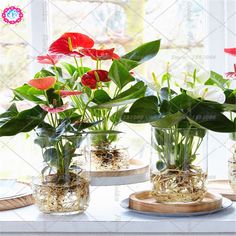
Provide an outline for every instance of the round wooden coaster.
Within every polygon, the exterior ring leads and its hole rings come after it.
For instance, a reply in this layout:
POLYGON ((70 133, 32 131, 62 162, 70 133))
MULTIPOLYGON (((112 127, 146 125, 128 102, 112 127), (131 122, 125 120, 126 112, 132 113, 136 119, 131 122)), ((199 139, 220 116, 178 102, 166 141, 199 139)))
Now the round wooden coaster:
POLYGON ((220 194, 225 197, 233 201, 236 201, 236 192, 234 192, 231 188, 228 180, 212 180, 208 181, 208 187, 209 191, 220 194))
POLYGON ((208 192, 203 200, 199 202, 189 203, 158 203, 152 196, 151 191, 141 191, 143 192, 139 192, 131 194, 129 198, 129 206, 130 208, 138 211, 151 212, 166 213, 170 214, 177 213, 188 213, 203 212, 212 211, 218 209, 222 207, 222 196, 218 194, 215 194, 208 192))
POLYGON ((149 164, 148 164, 136 159, 131 159, 130 161, 130 165, 129 169, 126 169, 114 171, 91 171, 91 185, 96 186, 121 185, 124 184, 130 184, 135 183, 144 182, 149 180, 149 164))
POLYGON ((130 175, 139 174, 145 172, 146 172, 149 170, 149 166, 148 164, 144 164, 143 162, 139 160, 131 159, 130 161, 130 165, 129 169, 118 170, 116 171, 91 171, 91 177, 107 177, 122 176, 126 176, 130 175))
POLYGON ((0 180, 0 211, 8 210, 13 209, 19 208, 27 206, 34 204, 34 200, 32 194, 32 192, 28 184, 20 183, 14 180, 0 180))

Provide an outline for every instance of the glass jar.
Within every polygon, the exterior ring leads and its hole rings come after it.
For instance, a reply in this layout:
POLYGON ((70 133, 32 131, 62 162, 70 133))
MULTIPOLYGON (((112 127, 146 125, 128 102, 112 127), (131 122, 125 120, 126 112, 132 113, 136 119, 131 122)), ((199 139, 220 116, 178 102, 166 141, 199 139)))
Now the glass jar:
POLYGON ((116 131, 90 131, 91 154, 91 171, 108 171, 121 170, 128 169, 130 164, 130 157, 128 152, 128 148, 125 144, 124 133, 116 131))
POLYGON ((42 152, 44 163, 44 167, 41 172, 40 176, 34 179, 32 185, 33 191, 33 195, 35 199, 35 203, 42 212, 61 215, 68 214, 74 214, 83 212, 87 209, 89 202, 90 160, 90 149, 88 143, 87 134, 80 135, 69 135, 61 137, 59 139, 52 141, 45 137, 40 137, 34 141, 42 147, 42 152))
POLYGON ((231 188, 235 193, 236 191, 236 142, 235 144, 236 138, 236 133, 232 133, 231 135, 230 133, 230 137, 233 143, 233 144, 231 148, 232 152, 232 156, 229 158, 228 163, 228 173, 229 183, 231 187, 231 188))
POLYGON ((193 202, 202 200, 206 192, 207 168, 207 135, 206 130, 199 128, 177 128, 152 128, 152 143, 151 166, 151 172, 152 194, 158 202, 193 202))

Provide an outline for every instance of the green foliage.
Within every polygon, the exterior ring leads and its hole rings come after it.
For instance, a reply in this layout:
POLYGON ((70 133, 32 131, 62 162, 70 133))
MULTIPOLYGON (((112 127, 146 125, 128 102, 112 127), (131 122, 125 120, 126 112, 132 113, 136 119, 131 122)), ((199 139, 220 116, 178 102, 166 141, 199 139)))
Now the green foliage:
POLYGON ((0 125, 2 125, 8 121, 13 117, 15 117, 18 113, 18 109, 17 111, 16 105, 14 102, 7 110, 5 113, 0 114, 0 125))
POLYGON ((98 108, 111 108, 117 106, 121 106, 129 104, 133 102, 137 99, 144 96, 146 91, 147 86, 143 84, 145 83, 141 81, 132 86, 128 89, 123 92, 120 93, 114 98, 109 101, 105 102, 91 108, 97 109, 98 108))
POLYGON ((159 119, 161 115, 160 114, 158 110, 158 101, 157 97, 153 96, 149 96, 141 98, 134 102, 130 109, 128 113, 123 113, 122 118, 122 120, 131 123, 148 123, 153 122, 159 119))
POLYGON ((220 104, 219 106, 215 106, 216 103, 212 102, 203 102, 192 98, 184 93, 173 98, 168 102, 165 100, 159 101, 157 97, 153 96, 146 97, 138 99, 131 107, 128 113, 123 113, 122 120, 132 123, 151 123, 153 126, 163 128, 169 128, 173 126, 178 124, 181 120, 186 119, 193 123, 210 130, 217 132, 231 132, 235 131, 235 124, 226 117, 219 108, 220 104), (163 114, 163 109, 162 104, 169 109, 165 109, 163 114))
MULTIPOLYGON (((47 89, 43 90, 36 89, 31 82, 32 86, 25 84, 13 90, 15 102, 25 100, 36 105, 32 108, 19 112, 14 102, 6 112, 0 115, 0 136, 9 136, 24 132, 35 130, 36 134, 35 143, 39 145, 42 149, 44 161, 49 165, 42 172, 55 168, 58 175, 64 175, 72 166, 72 160, 76 153, 76 149, 83 140, 84 129, 93 129, 104 130, 103 134, 99 136, 99 144, 103 141, 107 144, 117 140, 117 133, 112 132, 121 121, 121 118, 129 104, 144 96, 146 91, 147 86, 142 81, 136 81, 129 71, 134 68, 152 58, 158 53, 160 46, 160 40, 156 40, 142 45, 125 55, 118 60, 113 60, 109 69, 108 76, 111 81, 97 83, 98 87, 92 88, 83 85, 82 76, 93 69, 83 66, 82 60, 78 63, 76 57, 74 65, 66 62, 62 62, 62 68, 57 65, 49 66, 49 70, 44 68, 35 74, 34 78, 42 78, 52 76, 56 78, 56 83, 47 85, 48 79, 45 84, 47 89), (61 90, 72 91, 82 91, 82 95, 67 97, 64 104, 64 98, 60 92, 61 90), (73 106, 64 111, 66 103, 73 106), (112 131, 110 132, 107 137, 107 131, 112 131)), ((96 65, 96 69, 101 69, 102 62, 97 61, 96 65)))
POLYGON ((120 122, 121 124, 121 118, 123 114, 126 109, 126 106, 125 106, 123 107, 122 107, 115 112, 111 115, 110 119, 114 126, 117 126, 120 122))
POLYGON ((156 40, 154 41, 153 41, 146 43, 143 44, 132 51, 123 56, 122 55, 121 61, 126 67, 129 71, 138 65, 143 63, 151 59, 156 56, 160 48, 160 44, 161 40, 156 40), (124 60, 122 62, 122 59, 126 59, 124 60))
POLYGON ((46 91, 47 99, 49 103, 50 104, 54 106, 52 107, 59 107, 63 105, 63 102, 59 94, 54 91, 56 90, 52 88, 50 89, 49 89, 46 91))
POLYGON ((72 78, 73 75, 77 80, 77 78, 82 76, 85 72, 86 73, 91 70, 89 67, 79 67, 77 68, 73 65, 69 63, 63 62, 62 63, 63 66, 72 78))
POLYGON ((226 84, 228 80, 224 79, 223 76, 213 71, 211 71, 210 76, 210 77, 206 82, 205 84, 208 85, 212 85, 216 84, 219 87, 224 90, 225 88, 225 84, 226 84))
POLYGON ((37 89, 32 87, 27 84, 24 84, 24 85, 13 90, 13 92, 15 96, 14 100, 22 100, 27 99, 25 100, 31 101, 37 104, 45 104, 46 102, 39 97, 44 95, 43 91, 37 89))
POLYGON ((51 76, 55 76, 55 74, 45 69, 42 69, 42 70, 35 74, 34 78, 41 78, 51 76))
POLYGON ((36 106, 32 108, 18 113, 14 107, 14 113, 10 112, 9 113, 9 108, 6 113, 1 114, 2 119, 0 120, 1 122, 4 118, 6 122, 1 125, 0 130, 0 136, 12 136, 22 132, 28 132, 32 130, 41 123, 44 119, 46 115, 46 111, 42 110, 40 106, 36 106))
POLYGON ((106 91, 102 90, 97 90, 94 92, 94 96, 92 101, 97 104, 101 104, 106 103, 110 101, 111 101, 111 99, 109 95, 108 95, 106 91))
POLYGON ((114 60, 109 71, 108 77, 117 85, 119 89, 121 89, 127 84, 135 80, 130 74, 129 72, 124 65, 120 62, 116 60, 114 60))

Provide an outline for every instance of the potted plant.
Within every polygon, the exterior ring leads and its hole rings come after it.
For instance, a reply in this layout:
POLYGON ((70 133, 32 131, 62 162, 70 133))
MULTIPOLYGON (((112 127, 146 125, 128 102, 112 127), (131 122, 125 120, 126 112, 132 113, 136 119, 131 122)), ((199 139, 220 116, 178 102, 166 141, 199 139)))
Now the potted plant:
MULTIPOLYGON (((228 163, 228 176, 230 185, 233 191, 236 192, 236 146, 235 142, 236 138, 236 134, 235 132, 230 134, 230 137, 233 142, 232 149, 231 147, 232 151, 233 154, 231 158, 229 158, 228 163)), ((228 72, 225 75, 226 78, 225 79, 223 85, 225 89, 229 95, 231 102, 234 101, 235 104, 235 88, 236 70, 236 64, 234 64, 234 71, 228 72)), ((225 48, 224 51, 228 54, 235 57, 236 55, 236 48, 225 48)), ((234 114, 235 110, 231 112, 230 113, 230 118, 234 123, 235 121, 235 116, 234 114)))
MULTIPOLYGON (((71 80, 77 80, 78 74, 81 78, 81 83, 74 84, 67 83, 68 89, 76 89, 83 92, 83 94, 72 99, 74 106, 81 108, 82 119, 90 123, 99 122, 96 126, 90 126, 91 148, 91 169, 98 171, 102 170, 108 171, 124 169, 128 169, 130 157, 128 153, 127 146, 121 144, 123 139, 124 133, 120 132, 117 127, 121 121, 121 117, 128 104, 139 98, 144 96, 146 91, 146 85, 141 81, 134 77, 134 72, 129 72, 139 65, 152 58, 158 53, 160 45, 160 40, 156 40, 142 45, 121 57, 114 52, 114 48, 107 49, 85 48, 80 49, 74 58, 75 64, 64 63, 63 65, 69 74, 71 80), (84 61, 83 58, 87 58, 91 59, 90 64, 92 68, 83 66, 84 61), (102 66, 104 61, 108 62, 106 67, 102 66)), ((58 55, 70 54, 75 55, 74 51, 68 52, 68 48, 64 49, 64 41, 59 39, 50 46, 49 52, 58 55)), ((68 42, 72 43, 70 47, 73 50, 73 38, 68 42)))
POLYGON ((157 95, 147 96, 139 99, 133 103, 128 112, 123 113, 122 120, 131 123, 150 123, 152 127, 152 154, 151 169, 152 193, 158 202, 192 202, 201 200, 204 196, 206 192, 207 166, 207 154, 202 153, 201 150, 207 151, 207 130, 211 130, 217 132, 231 132, 235 130, 235 124, 222 113, 229 111, 236 105, 228 104, 230 95, 220 87, 222 80, 222 76, 212 71, 210 77, 203 81, 199 79, 195 69, 188 78, 183 78, 184 83, 178 85, 179 81, 175 78, 167 71, 162 77, 162 81, 158 81, 153 73, 157 95), (167 83, 167 86, 162 86, 161 82, 167 83))
POLYGON ((58 66, 58 62, 65 56, 71 56, 76 57, 78 52, 70 50, 71 45, 76 48, 81 47, 93 47, 93 40, 85 35, 77 33, 64 33, 57 42, 65 51, 64 55, 49 54, 37 57, 38 62, 49 67, 46 69, 44 68, 37 73, 34 78, 27 83, 13 90, 14 96, 13 102, 7 111, 0 115, 0 136, 12 136, 22 132, 26 132, 35 131, 35 143, 41 147, 44 165, 39 177, 34 180, 32 185, 35 202, 41 211, 45 213, 62 214, 69 214, 82 212, 87 208, 89 201, 89 148, 85 149, 87 134, 83 131, 87 128, 97 124, 98 122, 88 122, 83 119, 83 115, 86 111, 87 107, 83 107, 78 103, 75 107, 71 101, 84 92, 77 89, 78 79, 82 76, 81 68, 76 70, 77 76, 75 79, 68 79, 66 74, 64 74, 62 68, 58 66), (31 108, 19 111, 16 104, 22 101, 26 101, 31 108))

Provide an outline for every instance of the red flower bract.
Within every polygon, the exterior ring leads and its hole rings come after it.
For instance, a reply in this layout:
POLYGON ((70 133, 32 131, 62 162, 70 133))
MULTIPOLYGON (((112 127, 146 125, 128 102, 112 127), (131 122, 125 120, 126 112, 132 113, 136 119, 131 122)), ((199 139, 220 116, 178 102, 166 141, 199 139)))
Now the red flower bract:
POLYGON ((37 57, 38 64, 39 63, 44 64, 55 65, 56 65, 56 64, 59 60, 61 57, 60 55, 52 55, 46 54, 48 55, 42 55, 37 57))
POLYGON ((75 91, 63 90, 59 90, 59 93, 61 97, 73 96, 82 94, 82 92, 80 91, 75 91))
POLYGON ((224 52, 229 54, 233 56, 236 56, 236 48, 226 48, 225 47, 224 52))
POLYGON ((94 60, 104 60, 115 59, 119 59, 119 57, 118 55, 114 53, 114 48, 110 49, 106 49, 102 50, 87 48, 83 48, 85 49, 81 49, 79 52, 84 55, 87 56, 91 57, 94 60))
POLYGON ((97 83, 100 82, 109 82, 110 80, 108 76, 108 71, 102 70, 92 70, 83 75, 81 79, 81 83, 85 86, 92 88, 90 89, 95 89, 97 87, 97 83))
POLYGON ((81 57, 84 56, 80 53, 74 50, 80 47, 85 48, 89 48, 93 47, 94 43, 94 42, 91 38, 86 35, 79 33, 75 33, 67 32, 69 33, 65 33, 59 38, 51 44, 49 48, 49 52, 59 54, 73 56, 77 56, 81 57))
POLYGON ((56 82, 56 78, 52 76, 48 76, 48 77, 33 79, 28 82, 31 86, 40 90, 47 90, 52 87, 53 87, 56 82))
POLYGON ((236 79, 236 72, 228 72, 226 73, 225 74, 227 79, 236 79))
POLYGON ((41 106, 42 109, 50 113, 57 113, 65 111, 68 107, 70 105, 67 103, 59 107, 54 107, 56 108, 52 107, 51 107, 44 105, 41 106))

